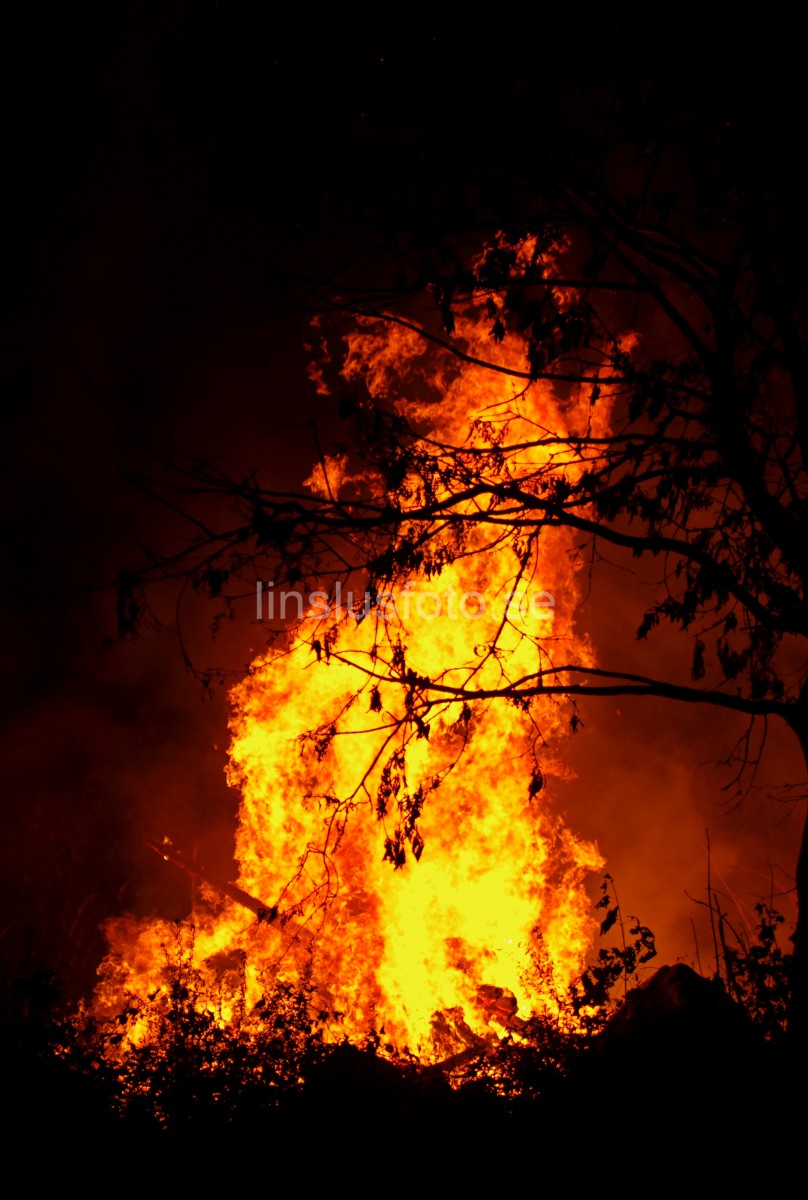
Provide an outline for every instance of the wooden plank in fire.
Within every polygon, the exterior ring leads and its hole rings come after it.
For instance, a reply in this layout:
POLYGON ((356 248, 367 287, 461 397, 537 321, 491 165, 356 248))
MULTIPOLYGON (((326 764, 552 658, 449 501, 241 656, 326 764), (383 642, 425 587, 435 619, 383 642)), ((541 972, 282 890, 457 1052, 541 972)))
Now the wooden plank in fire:
POLYGON ((189 859, 166 837, 159 839, 145 836, 144 843, 162 858, 191 875, 204 881, 215 891, 254 913, 259 921, 279 934, 288 933, 295 937, 302 937, 310 941, 314 938, 314 933, 291 919, 278 916, 277 912, 236 885, 214 875, 203 866, 189 859))

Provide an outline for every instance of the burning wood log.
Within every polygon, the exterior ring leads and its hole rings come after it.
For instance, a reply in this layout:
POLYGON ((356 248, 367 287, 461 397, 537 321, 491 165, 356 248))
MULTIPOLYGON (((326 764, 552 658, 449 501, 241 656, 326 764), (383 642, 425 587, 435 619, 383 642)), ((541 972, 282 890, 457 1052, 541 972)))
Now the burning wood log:
POLYGON ((487 1016, 510 1030, 522 1031, 528 1026, 528 1022, 518 1016, 518 1003, 514 993, 507 989, 485 984, 479 986, 477 990, 477 1004, 487 1016))
POLYGON ((254 913, 260 922, 280 933, 287 932, 296 937, 304 937, 309 940, 313 940, 314 934, 303 926, 287 917, 279 915, 277 908, 266 905, 230 881, 223 880, 214 875, 203 866, 188 860, 182 852, 166 837, 159 839, 145 836, 144 843, 164 860, 206 883, 215 891, 254 913))

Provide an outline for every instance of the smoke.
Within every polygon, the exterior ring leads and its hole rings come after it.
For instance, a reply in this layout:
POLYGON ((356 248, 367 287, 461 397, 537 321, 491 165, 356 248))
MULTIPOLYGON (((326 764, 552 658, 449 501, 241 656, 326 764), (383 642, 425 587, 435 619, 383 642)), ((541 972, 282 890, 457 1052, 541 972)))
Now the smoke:
MULTIPOLYGON (((594 698, 581 706, 582 727, 567 749, 575 779, 560 785, 560 800, 574 829, 596 840, 615 880, 624 913, 636 915, 656 933, 659 952, 667 962, 679 958, 710 971, 715 966, 707 900, 708 873, 732 924, 746 934, 756 923, 755 903, 772 902, 790 922, 795 918, 794 873, 804 811, 799 792, 805 769, 797 741, 783 725, 756 723, 750 743, 750 760, 760 755, 756 775, 748 767, 736 781, 748 720, 707 705, 686 705, 665 698, 594 698)), ((617 565, 601 563, 593 575, 593 587, 578 616, 582 626, 591 634, 599 665, 646 676, 687 681, 692 648, 686 636, 663 626, 646 640, 636 640, 636 631, 656 580, 653 569, 631 561, 617 565)))

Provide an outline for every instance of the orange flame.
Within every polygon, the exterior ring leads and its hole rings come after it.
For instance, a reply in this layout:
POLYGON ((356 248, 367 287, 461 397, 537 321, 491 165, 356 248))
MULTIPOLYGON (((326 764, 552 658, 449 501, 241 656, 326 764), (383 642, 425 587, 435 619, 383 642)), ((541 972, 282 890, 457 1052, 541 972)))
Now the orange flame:
MULTIPOLYGON (((365 609, 319 597, 290 636, 288 650, 260 656, 234 690, 229 780, 241 793, 236 849, 239 887, 268 905, 265 919, 254 920, 237 904, 221 900, 194 914, 197 968, 213 973, 227 951, 246 950, 246 1002, 249 1009, 275 977, 310 985, 317 1010, 339 1016, 335 1035, 359 1039, 375 1028, 387 1044, 431 1060, 523 1028, 522 1021, 557 1007, 558 997, 583 968, 595 928, 584 879, 603 864, 595 845, 577 839, 547 802, 541 779, 567 773, 561 752, 570 712, 553 697, 539 698, 527 706, 487 700, 469 708, 439 698, 418 720, 408 709, 401 676, 490 690, 535 672, 553 651, 591 663, 591 651, 574 624, 580 589, 570 532, 545 529, 540 542, 528 540, 521 562, 472 529, 462 547, 447 541, 442 569, 430 579, 412 577, 365 609)), ((560 451, 535 446, 537 430, 567 431, 580 418, 585 401, 560 403, 547 384, 530 384, 433 350, 415 331, 379 320, 366 320, 347 337, 342 372, 346 380, 362 380, 371 396, 403 410, 433 448, 437 479, 447 444, 488 455, 488 468, 524 485, 560 451)), ((164 987, 165 945, 172 937, 167 922, 126 919, 109 924, 110 952, 96 1000, 100 1010, 113 1008, 125 991, 152 995, 164 987)), ((522 369, 518 344, 491 344, 485 324, 470 309, 456 322, 455 339, 467 355, 522 369)), ((348 461, 327 459, 307 483, 314 492, 353 487, 348 461)), ((399 504, 417 507, 420 482, 414 477, 399 488, 399 504)), ((220 1019, 229 1020, 236 1001, 223 996, 220 1019)), ((472 514, 475 499, 458 500, 454 511, 472 514)), ((554 468, 575 469, 560 456, 554 468)))

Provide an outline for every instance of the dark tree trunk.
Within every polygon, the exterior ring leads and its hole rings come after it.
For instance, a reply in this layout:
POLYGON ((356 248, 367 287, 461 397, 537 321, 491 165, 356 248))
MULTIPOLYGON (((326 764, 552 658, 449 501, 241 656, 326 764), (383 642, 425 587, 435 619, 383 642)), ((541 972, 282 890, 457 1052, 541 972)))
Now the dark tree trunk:
MULTIPOLYGON (((804 1061, 808 1044, 808 815, 803 828, 795 875, 798 914, 793 940, 794 949, 791 1006, 788 1031, 792 1049, 804 1061)), ((804 690, 795 708, 794 714, 789 723, 800 741, 808 773, 808 690, 804 690)))

